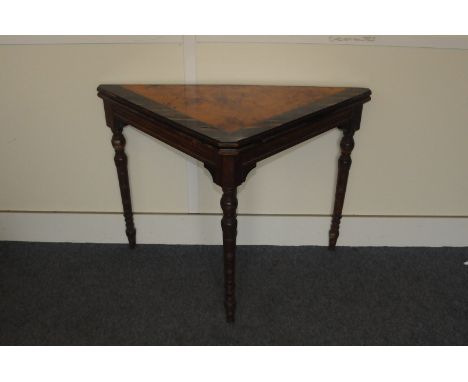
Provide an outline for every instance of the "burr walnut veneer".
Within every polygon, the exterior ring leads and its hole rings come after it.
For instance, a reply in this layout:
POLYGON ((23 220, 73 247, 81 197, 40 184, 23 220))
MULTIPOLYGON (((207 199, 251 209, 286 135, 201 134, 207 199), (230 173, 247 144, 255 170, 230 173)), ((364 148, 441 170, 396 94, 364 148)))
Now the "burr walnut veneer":
POLYGON ((134 226, 125 150, 125 139, 122 133, 124 126, 130 125, 201 161, 211 174, 214 182, 222 188, 221 206, 223 214, 221 224, 223 235, 226 316, 229 322, 234 321, 235 305, 235 260, 237 225, 237 188, 259 161, 336 127, 343 131, 333 214, 329 236, 329 248, 334 250, 338 236, 342 210, 351 160, 350 155, 354 146, 353 135, 359 129, 363 103, 370 101, 370 89, 360 88, 291 86, 214 85, 100 85, 97 94, 103 99, 107 126, 112 130, 112 139, 126 225, 126 233, 131 247, 135 246, 136 231, 134 226))

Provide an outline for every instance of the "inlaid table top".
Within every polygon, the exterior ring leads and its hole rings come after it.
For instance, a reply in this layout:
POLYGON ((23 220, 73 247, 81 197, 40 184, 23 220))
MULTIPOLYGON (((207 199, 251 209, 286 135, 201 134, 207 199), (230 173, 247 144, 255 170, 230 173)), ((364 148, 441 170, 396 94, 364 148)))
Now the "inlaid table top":
POLYGON ((326 112, 353 102, 369 99, 370 90, 363 88, 288 86, 227 85, 101 85, 97 91, 140 110, 145 113, 164 118, 173 123, 176 127, 189 130, 203 137, 209 142, 220 146, 224 143, 248 143, 249 138, 283 127, 289 123, 326 112))
POLYGON ((361 115, 364 103, 370 100, 371 90, 364 88, 293 86, 222 85, 99 85, 97 95, 103 99, 107 127, 112 129, 112 142, 115 152, 114 160, 116 165, 126 225, 126 232, 131 249, 136 245, 136 230, 134 225, 123 128, 129 125, 201 161, 211 174, 214 182, 222 188, 223 195, 221 199, 225 287, 225 307, 227 320, 233 323, 236 304, 235 291, 235 261, 237 226, 237 187, 244 182, 249 172, 262 160, 334 128, 338 128, 344 132, 340 144, 341 154, 338 161, 338 174, 335 192, 335 199, 329 236, 329 247, 332 251, 336 245, 354 144, 353 134, 360 128, 361 115))

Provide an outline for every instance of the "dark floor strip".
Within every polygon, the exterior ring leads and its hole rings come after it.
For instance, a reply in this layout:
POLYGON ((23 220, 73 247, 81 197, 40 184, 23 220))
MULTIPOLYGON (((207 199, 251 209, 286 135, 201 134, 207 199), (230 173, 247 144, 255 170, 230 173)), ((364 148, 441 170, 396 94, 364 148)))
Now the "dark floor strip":
POLYGON ((235 325, 228 325, 224 318, 222 249, 218 246, 141 245, 131 251, 124 245, 0 242, 0 345, 468 345, 468 266, 463 264, 468 260, 468 248, 431 248, 343 247, 332 253, 321 247, 239 246, 237 258, 237 288, 238 306, 235 325))

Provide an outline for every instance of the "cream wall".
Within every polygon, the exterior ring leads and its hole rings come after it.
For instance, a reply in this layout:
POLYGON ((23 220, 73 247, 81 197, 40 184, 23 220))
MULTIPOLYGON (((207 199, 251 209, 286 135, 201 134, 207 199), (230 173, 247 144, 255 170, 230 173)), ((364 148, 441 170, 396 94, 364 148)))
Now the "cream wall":
MULTIPOLYGON (((121 210, 109 132, 105 125, 101 101, 97 98, 95 89, 99 83, 183 83, 192 71, 197 83, 236 83, 316 85, 366 86, 373 90, 373 100, 365 105, 362 128, 357 134, 345 213, 356 215, 468 216, 468 180, 464 148, 468 139, 468 50, 377 46, 209 42, 199 39, 199 43, 189 49, 181 43, 109 44, 0 45, 0 125, 2 136, 0 143, 0 172, 1 176, 0 211, 83 211, 108 212, 121 210), (186 56, 193 50, 195 57, 186 56)), ((244 213, 267 214, 330 214, 335 179, 339 134, 333 131, 261 162, 249 176, 239 193, 239 212, 244 213)), ((187 166, 186 156, 128 127, 126 131, 134 209, 138 212, 189 212, 188 194, 198 191, 197 212, 219 212, 219 191, 204 168, 187 166)))
MULTIPOLYGON (((102 102, 96 95, 96 88, 101 83, 184 83, 183 50, 182 44, 57 44, 53 45, 0 45, 0 124, 1 128, 0 169, 2 184, 0 195, 0 210, 39 211, 121 211, 121 205, 110 140, 111 134, 104 121, 102 102)), ((185 212, 187 207, 186 160, 179 152, 128 127, 125 131, 135 211, 185 212)))
MULTIPOLYGON (((369 87, 373 92, 372 101, 365 105, 361 129, 356 135, 356 144, 344 213, 355 215, 468 215, 468 174, 466 170, 466 146, 468 139, 468 50, 369 46, 343 46, 296 44, 219 44, 205 43, 198 46, 198 82, 203 83, 236 83, 357 86, 369 87)), ((336 130, 262 162, 249 177, 239 196, 239 211, 251 213, 304 214, 329 214, 331 210, 339 135, 336 130)), ((211 184, 207 176, 202 176, 200 202, 203 210, 216 212, 219 193, 211 184)))

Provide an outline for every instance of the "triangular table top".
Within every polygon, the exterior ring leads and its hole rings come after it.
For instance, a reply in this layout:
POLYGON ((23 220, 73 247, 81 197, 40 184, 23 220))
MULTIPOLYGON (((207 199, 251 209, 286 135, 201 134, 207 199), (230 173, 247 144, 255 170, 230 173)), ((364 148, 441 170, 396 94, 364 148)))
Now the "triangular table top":
POLYGON ((176 124, 195 131, 219 142, 236 142, 281 126, 285 124, 337 106, 356 101, 369 96, 369 89, 361 88, 294 86, 225 85, 101 85, 98 90, 107 95, 169 120, 176 124))

